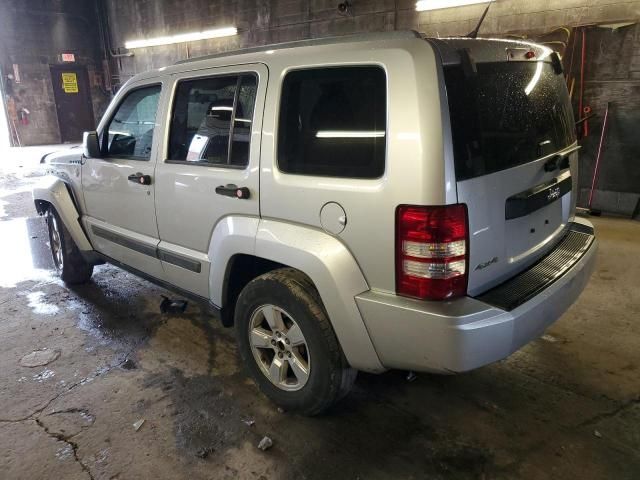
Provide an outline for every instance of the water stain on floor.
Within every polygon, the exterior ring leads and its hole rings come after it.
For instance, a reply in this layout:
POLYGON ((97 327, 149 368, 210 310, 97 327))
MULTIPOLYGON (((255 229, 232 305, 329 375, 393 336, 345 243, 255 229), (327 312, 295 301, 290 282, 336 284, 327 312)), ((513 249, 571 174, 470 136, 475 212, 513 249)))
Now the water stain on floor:
POLYGON ((54 266, 48 243, 48 233, 44 219, 40 217, 33 218, 21 218, 4 221, 0 221, 0 266, 0 288, 9 288, 16 287, 19 283, 27 281, 38 282, 60 282, 54 271, 54 266))

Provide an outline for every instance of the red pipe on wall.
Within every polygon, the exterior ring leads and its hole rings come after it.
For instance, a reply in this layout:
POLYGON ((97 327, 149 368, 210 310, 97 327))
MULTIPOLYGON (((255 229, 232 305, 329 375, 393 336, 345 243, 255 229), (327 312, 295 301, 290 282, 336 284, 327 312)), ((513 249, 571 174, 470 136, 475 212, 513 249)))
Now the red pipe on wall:
POLYGON ((609 103, 607 103, 602 129, 596 160, 590 193, 589 195, 588 208, 591 209, 594 191, 599 171, 599 167, 603 144, 604 143, 605 133, 607 125, 609 107, 609 103))

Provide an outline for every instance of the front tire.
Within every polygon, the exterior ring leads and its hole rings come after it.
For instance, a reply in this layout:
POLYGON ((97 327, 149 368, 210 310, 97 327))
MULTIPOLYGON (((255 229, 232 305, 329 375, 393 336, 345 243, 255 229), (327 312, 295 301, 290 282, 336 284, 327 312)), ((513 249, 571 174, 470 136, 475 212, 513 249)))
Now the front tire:
POLYGON ((86 283, 91 277, 93 270, 93 265, 86 262, 70 234, 63 223, 54 207, 50 206, 46 212, 46 221, 48 229, 50 245, 54 264, 62 280, 68 284, 77 284, 86 283))
POLYGON ((240 354, 246 368, 264 394, 286 411, 293 411, 308 415, 317 415, 345 396, 355 380, 356 371, 350 368, 347 364, 316 290, 308 277, 295 269, 283 268, 260 276, 250 282, 240 293, 235 310, 235 325, 240 354))

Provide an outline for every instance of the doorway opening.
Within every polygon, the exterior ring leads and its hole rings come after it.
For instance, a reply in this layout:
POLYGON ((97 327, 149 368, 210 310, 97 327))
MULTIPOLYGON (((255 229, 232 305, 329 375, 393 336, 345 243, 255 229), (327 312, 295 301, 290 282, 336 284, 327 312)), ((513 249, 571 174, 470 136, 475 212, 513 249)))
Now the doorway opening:
POLYGON ((51 65, 50 68, 61 140, 62 143, 73 143, 80 142, 85 131, 94 129, 94 120, 88 76, 86 68, 75 65, 51 65))
POLYGON ((0 96, 1 94, 0 103, 0 150, 4 150, 11 146, 10 133, 9 129, 7 113, 5 107, 5 95, 2 82, 0 82, 0 96))

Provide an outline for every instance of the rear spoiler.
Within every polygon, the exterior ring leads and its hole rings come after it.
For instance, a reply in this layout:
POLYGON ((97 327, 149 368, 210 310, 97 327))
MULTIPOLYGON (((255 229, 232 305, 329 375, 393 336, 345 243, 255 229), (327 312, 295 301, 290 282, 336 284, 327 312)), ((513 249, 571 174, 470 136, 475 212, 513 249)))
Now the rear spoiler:
POLYGON ((546 46, 528 42, 500 39, 475 39, 462 37, 454 38, 425 38, 440 55, 443 66, 454 66, 461 65, 466 71, 475 72, 475 63, 487 63, 513 61, 536 62, 541 58, 551 62, 556 73, 562 73, 562 65, 559 55, 546 46), (515 52, 521 52, 523 55, 516 55, 515 52), (532 55, 528 56, 530 51, 532 55))

